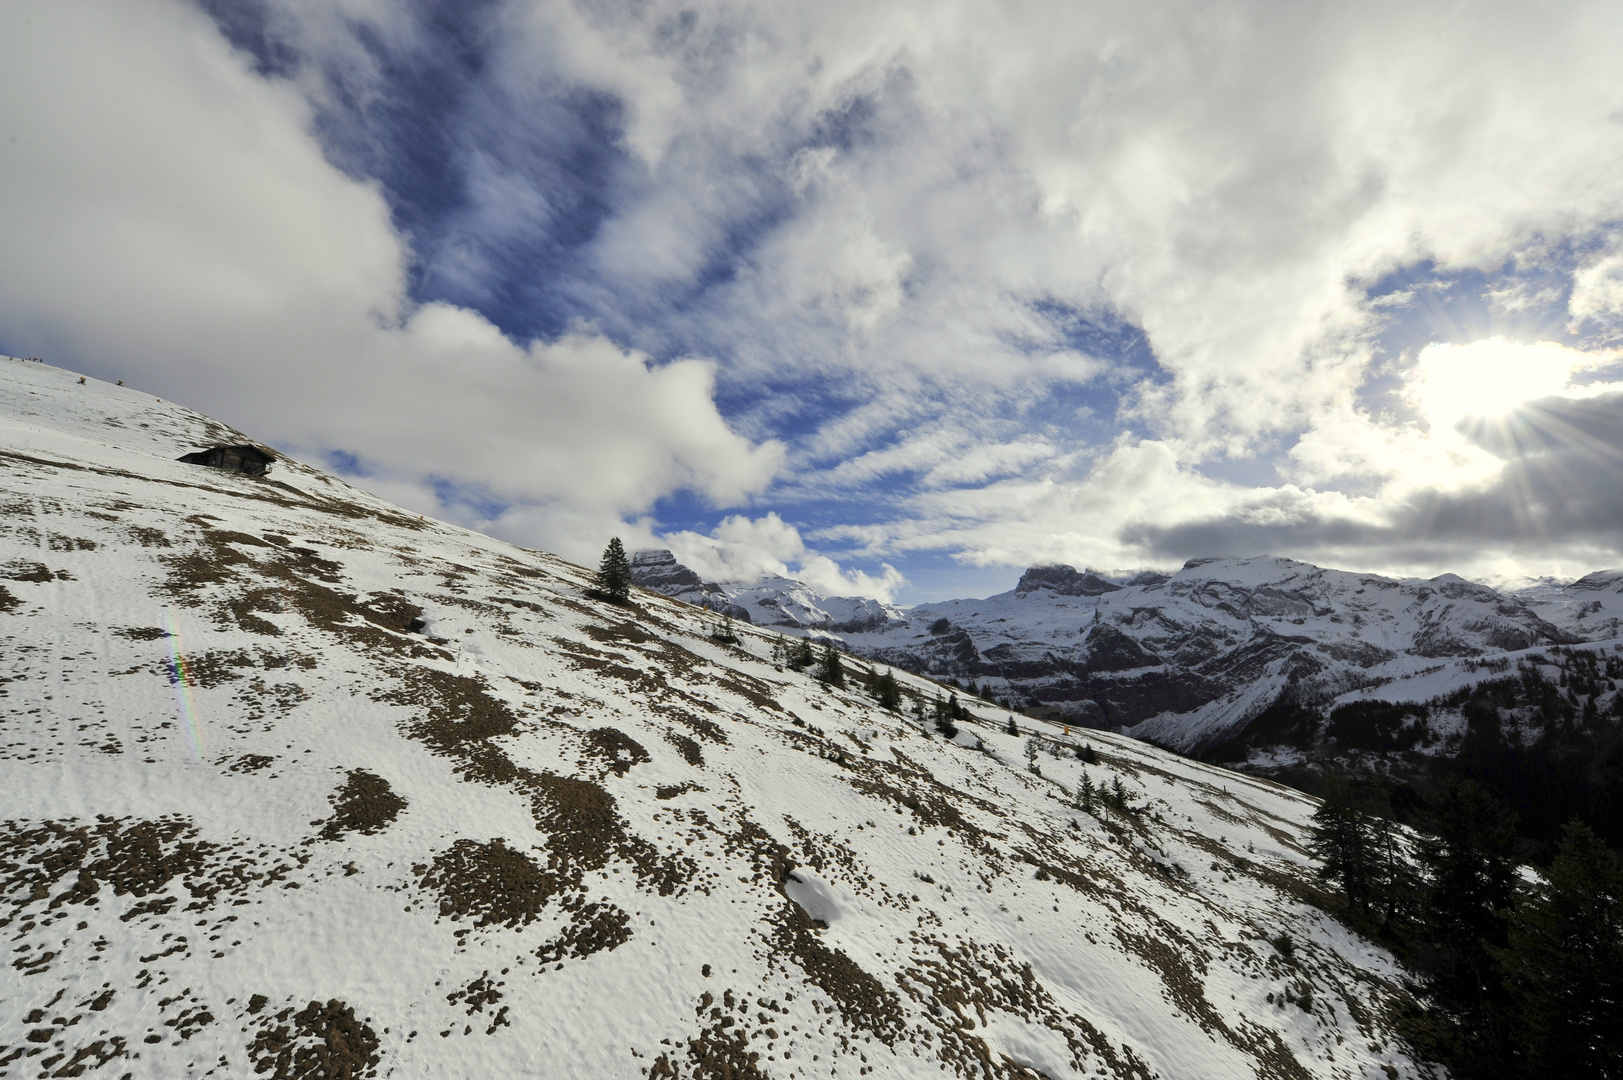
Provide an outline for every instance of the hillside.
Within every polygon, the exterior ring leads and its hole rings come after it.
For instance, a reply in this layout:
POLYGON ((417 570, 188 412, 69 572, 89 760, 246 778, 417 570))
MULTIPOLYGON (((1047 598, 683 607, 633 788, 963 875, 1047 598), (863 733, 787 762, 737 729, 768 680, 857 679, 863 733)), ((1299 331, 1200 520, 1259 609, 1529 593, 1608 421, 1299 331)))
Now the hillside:
MULTIPOLYGON (((649 591, 623 609, 590 599, 588 573, 561 560, 409 514, 283 457, 260 479, 175 461, 181 453, 248 439, 179 406, 41 365, 0 359, 0 718, 0 921, 11 958, 0 974, 0 1076, 939 1077, 1419 1077, 1393 1024, 1406 999, 1393 960, 1322 913, 1303 846, 1311 799, 1110 734, 1086 732, 1097 763, 1077 759, 1078 734, 1054 725, 1035 740, 1002 733, 1008 715, 985 708, 949 742, 864 696, 773 665, 774 632, 740 625, 736 645, 713 641, 705 612, 649 591), (1122 784, 1132 811, 1075 808, 1082 770, 1098 785, 1122 784)), ((902 675, 905 695, 933 697, 936 685, 902 675)))

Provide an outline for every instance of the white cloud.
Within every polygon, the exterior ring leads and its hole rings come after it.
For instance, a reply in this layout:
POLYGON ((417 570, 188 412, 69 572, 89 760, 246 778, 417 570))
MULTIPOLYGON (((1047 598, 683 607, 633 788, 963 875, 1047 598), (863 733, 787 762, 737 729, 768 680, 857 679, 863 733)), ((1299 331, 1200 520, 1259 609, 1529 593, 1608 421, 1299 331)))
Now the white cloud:
POLYGON ((1606 254, 1580 268, 1574 276, 1568 309, 1575 321, 1601 316, 1623 316, 1623 254, 1606 254))
POLYGON ((1433 343, 1421 351, 1407 389, 1407 396, 1417 405, 1435 432, 1452 429, 1467 418, 1490 419, 1500 417, 1526 402, 1571 392, 1573 376, 1610 364, 1614 357, 1581 351, 1552 342, 1522 344, 1499 338, 1491 338, 1465 344, 1433 343))
POLYGON ((814 556, 803 563, 795 575, 823 595, 835 596, 850 595, 871 597, 886 602, 893 602, 898 591, 908 583, 906 577, 889 564, 882 564, 880 576, 875 577, 859 570, 845 571, 833 560, 825 556, 814 556))
POLYGON ((774 512, 757 519, 735 514, 723 519, 710 535, 686 531, 671 532, 658 538, 658 542, 670 548, 679 560, 708 581, 750 581, 769 576, 790 576, 789 563, 800 559, 807 551, 798 530, 786 523, 774 512))
POLYGON ((1618 384, 1581 378, 1616 365, 1613 354, 1579 350, 1553 342, 1517 343, 1500 337, 1462 344, 1434 343, 1421 349, 1402 386, 1401 397, 1415 410, 1415 422, 1376 416, 1345 401, 1321 414, 1290 450, 1290 478, 1304 484, 1325 484, 1359 478, 1377 485, 1384 500, 1392 505, 1418 491, 1452 492, 1493 482, 1508 466, 1503 447, 1483 445, 1483 429, 1532 435, 1522 411, 1531 403, 1551 399, 1574 400, 1617 391, 1618 384))
POLYGON ((43 343, 31 351, 72 357, 78 366, 190 403, 263 437, 316 455, 337 449, 357 454, 376 472, 371 483, 416 507, 466 520, 478 515, 455 502, 423 501, 437 482, 468 489, 476 498, 516 504, 503 517, 482 523, 512 537, 586 558, 622 518, 681 488, 691 489, 721 505, 739 502, 768 484, 783 456, 779 443, 753 445, 730 430, 713 405, 713 364, 693 358, 659 366, 588 331, 525 347, 506 338, 479 313, 438 303, 411 310, 402 293, 407 251, 376 188, 347 178, 325 161, 310 131, 310 111, 293 88, 251 74, 200 13, 174 2, 84 4, 14 3, 0 11, 0 125, 7 183, 0 210, 8 257, 0 263, 0 324, 13 339, 43 343))
POLYGON ((843 570, 833 558, 808 550, 798 530, 773 513, 754 519, 735 514, 724 519, 710 535, 681 530, 658 537, 655 542, 669 548, 678 560, 707 580, 748 582, 771 576, 796 577, 824 595, 859 595, 891 602, 907 580, 895 567, 883 563, 878 577, 859 570, 843 570))
MULTIPOLYGON (((1144 393, 1142 415, 1179 440, 1186 455, 1251 447, 1260 434, 1303 426, 1363 377, 1371 315, 1350 283, 1429 256, 1444 266, 1489 265, 1539 233, 1572 234, 1615 219, 1623 205, 1623 127, 1613 122, 1623 21, 1602 2, 1535 10, 1507 2, 1458 11, 1392 1, 1345 8, 1254 3, 1115 6, 1038 3, 996 13, 974 4, 842 3, 698 4, 679 39, 663 9, 595 9, 589 18, 565 2, 525 5, 553 49, 576 57, 576 77, 621 96, 628 106, 629 146, 659 170, 658 192, 605 231, 605 250, 636 250, 627 237, 692 237, 677 255, 645 260, 667 278, 690 277, 716 253, 741 157, 780 157, 800 203, 718 294, 703 329, 730 344, 739 373, 795 362, 886 382, 876 371, 907 371, 948 386, 1014 387, 1035 373, 1028 350, 1014 348, 1031 299, 1114 305, 1143 324, 1173 383, 1144 393), (794 145, 839 122, 857 129, 832 145, 794 145)), ((902 377, 889 387, 899 396, 914 390, 902 377)))

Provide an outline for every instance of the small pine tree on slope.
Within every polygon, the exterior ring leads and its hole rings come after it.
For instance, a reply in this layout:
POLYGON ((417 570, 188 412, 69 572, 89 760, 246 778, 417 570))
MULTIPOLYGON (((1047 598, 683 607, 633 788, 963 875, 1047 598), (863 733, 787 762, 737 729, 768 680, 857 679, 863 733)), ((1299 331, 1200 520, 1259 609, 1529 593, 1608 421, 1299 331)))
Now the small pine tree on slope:
POLYGON ((839 653, 835 648, 832 642, 825 642, 823 651, 819 661, 818 679, 826 685, 843 687, 845 683, 843 666, 839 653))
POLYGON ((613 537, 605 548, 596 577, 597 591, 606 599, 614 603, 624 605, 629 603, 631 580, 631 568, 622 543, 618 537, 613 537))
POLYGON ((1374 873, 1375 852, 1371 826, 1367 818, 1349 803, 1345 795, 1338 793, 1326 799, 1314 813, 1309 851, 1322 862, 1317 874, 1321 879, 1337 885, 1351 909, 1362 914, 1368 910, 1374 873))
POLYGON ((1426 882, 1415 957, 1430 995, 1455 1022, 1454 1071, 1462 1075, 1493 1075, 1496 1038, 1493 1021, 1499 1013, 1505 988, 1495 969, 1494 953, 1505 945, 1507 923, 1513 904, 1517 874, 1513 851, 1515 838, 1514 817, 1500 806, 1488 791, 1472 781, 1463 781, 1446 790, 1433 818, 1434 835, 1423 836, 1417 845, 1418 860, 1426 882))
POLYGON ((874 695, 881 707, 892 712, 900 711, 901 703, 900 689, 892 672, 888 668, 875 682, 874 695))

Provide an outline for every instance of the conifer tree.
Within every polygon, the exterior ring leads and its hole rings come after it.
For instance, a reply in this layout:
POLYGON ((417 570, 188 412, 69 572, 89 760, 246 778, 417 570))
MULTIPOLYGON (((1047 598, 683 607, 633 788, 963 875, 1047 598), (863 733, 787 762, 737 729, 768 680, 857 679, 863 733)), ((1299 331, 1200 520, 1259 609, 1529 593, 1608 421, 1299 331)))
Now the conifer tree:
POLYGON ((1371 827, 1364 815, 1354 808, 1343 793, 1337 793, 1326 799, 1314 813, 1309 850, 1321 862, 1317 872, 1320 879, 1335 884, 1348 904, 1355 912, 1363 913, 1368 911, 1373 873, 1374 853, 1371 827))
POLYGON ((802 671, 813 664, 815 660, 809 639, 801 638, 797 643, 789 648, 786 666, 796 671, 802 671))
POLYGON ((1006 733, 1012 736, 1019 736, 1020 733, 1014 717, 1011 715, 1008 719, 1006 733))
POLYGON ((823 651, 819 661, 818 679, 827 686, 844 687, 845 683, 843 665, 838 651, 834 646, 832 641, 825 641, 823 651))
POLYGON ((1433 822, 1435 835, 1423 837, 1418 845, 1419 861, 1425 873, 1424 915, 1416 953, 1427 976, 1427 987, 1448 1012, 1459 1018, 1462 1037, 1470 1038, 1491 1054, 1483 1029, 1504 991, 1493 960, 1493 949, 1503 947, 1516 874, 1512 851, 1515 838, 1514 818, 1483 787, 1466 780, 1446 790, 1433 822))
POLYGON ((901 696, 898 684, 892 672, 888 669, 876 680, 874 695, 881 707, 892 712, 899 711, 901 704, 901 696))
POLYGON ((1079 790, 1079 803, 1082 810, 1093 813, 1096 790, 1091 778, 1085 770, 1083 770, 1081 784, 1079 790))
POLYGON ((1419 878, 1410 859, 1407 843, 1398 825, 1388 817, 1373 818, 1371 832, 1372 874, 1370 903, 1372 915, 1376 916, 1388 933, 1402 932, 1413 922, 1419 897, 1419 878))
POLYGON ((946 738, 953 739, 958 735, 958 729, 954 722, 954 714, 956 707, 956 700, 955 696, 949 701, 944 701, 938 690, 934 700, 934 715, 936 730, 946 738))
POLYGON ((612 537, 602 556, 596 578, 597 591, 606 599, 614 603, 624 605, 629 603, 629 592, 631 585, 631 567, 621 541, 618 537, 612 537))
POLYGON ((717 624, 711 635, 712 639, 725 644, 736 644, 739 640, 735 633, 733 620, 730 613, 724 612, 722 618, 717 624))

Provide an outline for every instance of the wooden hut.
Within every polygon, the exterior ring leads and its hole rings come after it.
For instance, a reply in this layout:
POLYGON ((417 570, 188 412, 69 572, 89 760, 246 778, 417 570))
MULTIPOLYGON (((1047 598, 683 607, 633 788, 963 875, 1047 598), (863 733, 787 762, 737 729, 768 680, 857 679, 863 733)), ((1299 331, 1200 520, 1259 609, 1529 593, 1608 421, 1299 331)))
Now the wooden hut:
POLYGON ((184 462, 206 466, 257 477, 265 475, 274 458, 273 454, 252 445, 219 446, 183 455, 178 460, 184 462))

